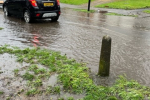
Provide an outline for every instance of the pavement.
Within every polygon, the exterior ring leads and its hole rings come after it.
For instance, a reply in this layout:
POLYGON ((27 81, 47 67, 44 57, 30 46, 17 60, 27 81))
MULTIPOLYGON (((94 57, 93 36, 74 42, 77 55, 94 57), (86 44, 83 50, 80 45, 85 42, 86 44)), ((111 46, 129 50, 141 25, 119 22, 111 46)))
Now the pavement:
MULTIPOLYGON (((150 14, 144 13, 142 12, 145 10, 150 10, 150 8, 140 9, 131 10, 117 9, 103 8, 98 8, 94 7, 93 3, 92 6, 91 5, 90 10, 95 10, 95 12, 99 13, 103 13, 107 12, 110 13, 114 13, 126 15, 138 15, 138 17, 150 17, 150 14)), ((80 5, 72 5, 61 3, 61 7, 64 8, 70 8, 75 9, 73 8, 78 9, 88 9, 88 4, 80 5)), ((100 1, 99 4, 101 4, 100 1)), ((101 2, 104 3, 106 2, 101 2)))

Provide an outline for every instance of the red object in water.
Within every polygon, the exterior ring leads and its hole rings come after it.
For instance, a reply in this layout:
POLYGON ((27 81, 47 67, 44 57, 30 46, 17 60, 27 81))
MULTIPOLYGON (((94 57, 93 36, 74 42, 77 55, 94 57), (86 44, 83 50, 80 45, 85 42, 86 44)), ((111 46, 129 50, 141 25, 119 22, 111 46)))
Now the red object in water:
POLYGON ((34 38, 33 42, 35 43, 39 43, 38 37, 39 38, 38 36, 34 36, 34 38))
POLYGON ((39 40, 38 39, 39 37, 38 36, 34 36, 34 40, 32 41, 35 48, 36 46, 37 48, 37 44, 39 44, 39 40))

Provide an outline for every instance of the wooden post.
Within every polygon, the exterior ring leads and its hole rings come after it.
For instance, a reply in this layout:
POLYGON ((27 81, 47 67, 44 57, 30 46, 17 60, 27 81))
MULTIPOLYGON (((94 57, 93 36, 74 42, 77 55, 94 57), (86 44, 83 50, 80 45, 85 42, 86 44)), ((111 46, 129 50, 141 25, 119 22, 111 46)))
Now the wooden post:
POLYGON ((101 51, 99 64, 99 68, 98 75, 103 76, 109 76, 110 65, 110 61, 111 49, 111 37, 110 37, 107 35, 103 37, 102 42, 101 51))

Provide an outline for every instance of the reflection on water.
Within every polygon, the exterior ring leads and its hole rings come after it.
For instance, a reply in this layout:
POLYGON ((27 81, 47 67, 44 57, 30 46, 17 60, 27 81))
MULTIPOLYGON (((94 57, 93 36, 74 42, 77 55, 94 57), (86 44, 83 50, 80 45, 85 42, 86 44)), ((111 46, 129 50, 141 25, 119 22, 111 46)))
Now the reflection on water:
MULTIPOLYGON (((141 18, 128 17, 122 16, 107 16, 103 14, 99 13, 91 13, 89 14, 81 12, 74 11, 71 9, 62 9, 62 14, 58 22, 54 23, 49 20, 37 20, 37 22, 30 24, 28 24, 21 20, 13 17, 11 18, 4 18, 2 14, 0 14, 0 17, 4 20, 0 20, 0 27, 4 27, 4 31, 1 31, 0 38, 1 39, 0 43, 1 45, 5 44, 10 44, 14 46, 24 47, 28 46, 30 47, 34 46, 36 47, 40 46, 40 47, 54 50, 59 51, 63 54, 67 54, 67 56, 75 59, 79 61, 87 62, 87 65, 91 70, 93 74, 97 74, 98 70, 101 46, 101 40, 104 35, 109 35, 112 39, 111 67, 110 76, 107 81, 110 83, 120 74, 126 74, 129 79, 136 79, 141 83, 146 85, 150 84, 150 55, 149 48, 150 50, 150 39, 148 30, 150 29, 149 18, 145 19, 141 18)), ((101 80, 94 80, 98 82, 101 82, 101 80)))
POLYGON ((37 47, 38 44, 39 46, 39 40, 38 39, 39 37, 35 35, 33 40, 32 43, 33 41, 33 46, 36 47, 37 47))

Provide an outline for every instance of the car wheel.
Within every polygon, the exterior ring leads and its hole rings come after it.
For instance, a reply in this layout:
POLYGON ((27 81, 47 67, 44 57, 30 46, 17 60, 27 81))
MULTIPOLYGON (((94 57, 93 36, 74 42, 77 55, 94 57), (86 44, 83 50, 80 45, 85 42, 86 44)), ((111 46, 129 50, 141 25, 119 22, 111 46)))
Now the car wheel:
POLYGON ((10 16, 10 12, 9 14, 7 7, 5 5, 4 8, 3 8, 5 16, 10 16))
POLYGON ((32 22, 32 19, 28 10, 27 9, 24 13, 24 18, 25 22, 29 23, 32 22))
POLYGON ((55 22, 56 21, 59 19, 59 16, 51 18, 51 21, 55 22))

